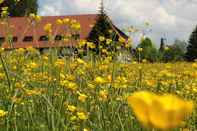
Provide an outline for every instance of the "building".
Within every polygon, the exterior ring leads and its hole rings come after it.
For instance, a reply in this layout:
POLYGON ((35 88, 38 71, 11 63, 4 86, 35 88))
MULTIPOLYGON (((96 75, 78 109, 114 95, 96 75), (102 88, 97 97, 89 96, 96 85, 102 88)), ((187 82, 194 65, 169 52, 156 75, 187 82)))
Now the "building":
MULTIPOLYGON (((27 17, 12 17, 8 19, 9 28, 10 27, 8 31, 7 25, 1 22, 0 25, 0 39, 1 47, 7 49, 26 48, 31 47, 36 48, 41 50, 43 49, 55 47, 74 47, 79 43, 75 41, 63 42, 61 38, 63 32, 64 34, 67 29, 61 25, 57 25, 56 23, 57 19, 62 19, 66 18, 75 20, 80 23, 81 27, 80 31, 72 37, 82 39, 86 39, 89 35, 90 33, 97 21, 97 14, 88 14, 86 15, 80 15, 60 16, 43 16, 41 21, 35 26, 34 26, 29 22, 29 18, 27 17), (52 33, 54 37, 54 42, 49 41, 47 38, 47 33, 45 32, 43 28, 47 23, 51 23, 53 25, 52 28, 52 33), (13 37, 11 37, 12 44, 8 44, 7 39, 8 34, 9 34, 13 37)), ((123 32, 114 25, 108 17, 109 21, 111 24, 112 28, 117 34, 119 36, 125 39, 126 41, 129 37, 123 33, 123 32)))

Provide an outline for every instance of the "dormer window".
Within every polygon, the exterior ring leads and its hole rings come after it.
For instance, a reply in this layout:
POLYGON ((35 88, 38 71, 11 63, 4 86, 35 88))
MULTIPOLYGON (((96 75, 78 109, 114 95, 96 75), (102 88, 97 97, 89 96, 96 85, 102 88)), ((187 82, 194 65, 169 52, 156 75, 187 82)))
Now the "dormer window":
POLYGON ((25 42, 32 42, 33 40, 33 36, 27 36, 22 40, 25 42))
POLYGON ((0 44, 5 42, 5 37, 0 37, 0 44))
POLYGON ((77 40, 80 39, 80 34, 72 34, 72 38, 73 40, 77 40))
POLYGON ((14 36, 13 38, 12 36, 12 42, 17 42, 18 38, 19 37, 14 36))
POLYGON ((59 35, 56 35, 55 37, 55 41, 59 41, 63 39, 63 36, 59 35))
POLYGON ((41 36, 39 39, 39 41, 49 41, 49 37, 47 36, 41 36))

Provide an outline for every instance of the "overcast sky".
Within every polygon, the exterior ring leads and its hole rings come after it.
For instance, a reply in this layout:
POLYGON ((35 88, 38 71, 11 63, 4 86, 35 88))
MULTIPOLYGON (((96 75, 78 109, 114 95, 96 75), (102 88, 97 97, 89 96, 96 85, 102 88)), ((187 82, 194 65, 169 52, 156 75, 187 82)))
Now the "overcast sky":
MULTIPOLYGON (((179 38, 179 39, 188 41, 188 37, 194 28, 197 24, 197 0, 104 0, 106 11, 109 16, 118 27, 123 28, 133 25, 141 28, 145 21, 149 21, 152 26, 152 32, 148 34, 154 41, 158 46, 161 38, 166 36, 168 43, 173 43, 174 39, 179 38)), ((39 14, 42 15, 60 15, 81 14, 88 14, 97 13, 98 11, 100 0, 39 0, 39 7, 40 5, 39 14)))

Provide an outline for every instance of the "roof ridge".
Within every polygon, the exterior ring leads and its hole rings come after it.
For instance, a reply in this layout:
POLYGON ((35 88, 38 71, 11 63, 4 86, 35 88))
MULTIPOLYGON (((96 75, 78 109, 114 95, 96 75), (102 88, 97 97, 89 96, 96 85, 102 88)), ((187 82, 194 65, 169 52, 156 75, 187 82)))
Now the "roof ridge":
MULTIPOLYGON (((40 16, 43 17, 67 17, 80 16, 95 16, 100 14, 93 13, 91 14, 78 14, 64 15, 50 15, 46 16, 48 15, 44 16, 40 16)), ((10 17, 11 19, 15 18, 13 19, 19 18, 17 19, 23 18, 27 18, 27 16, 22 16, 24 17, 10 17)))

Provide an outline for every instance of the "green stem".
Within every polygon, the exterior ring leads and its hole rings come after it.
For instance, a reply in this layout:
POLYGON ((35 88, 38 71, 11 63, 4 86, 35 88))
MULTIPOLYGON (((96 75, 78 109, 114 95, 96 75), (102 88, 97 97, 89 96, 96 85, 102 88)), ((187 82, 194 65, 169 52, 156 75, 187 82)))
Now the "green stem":
POLYGON ((11 84, 8 72, 8 70, 4 62, 2 55, 0 53, 0 60, 2 64, 4 71, 6 75, 7 80, 9 88, 11 89, 11 84))

